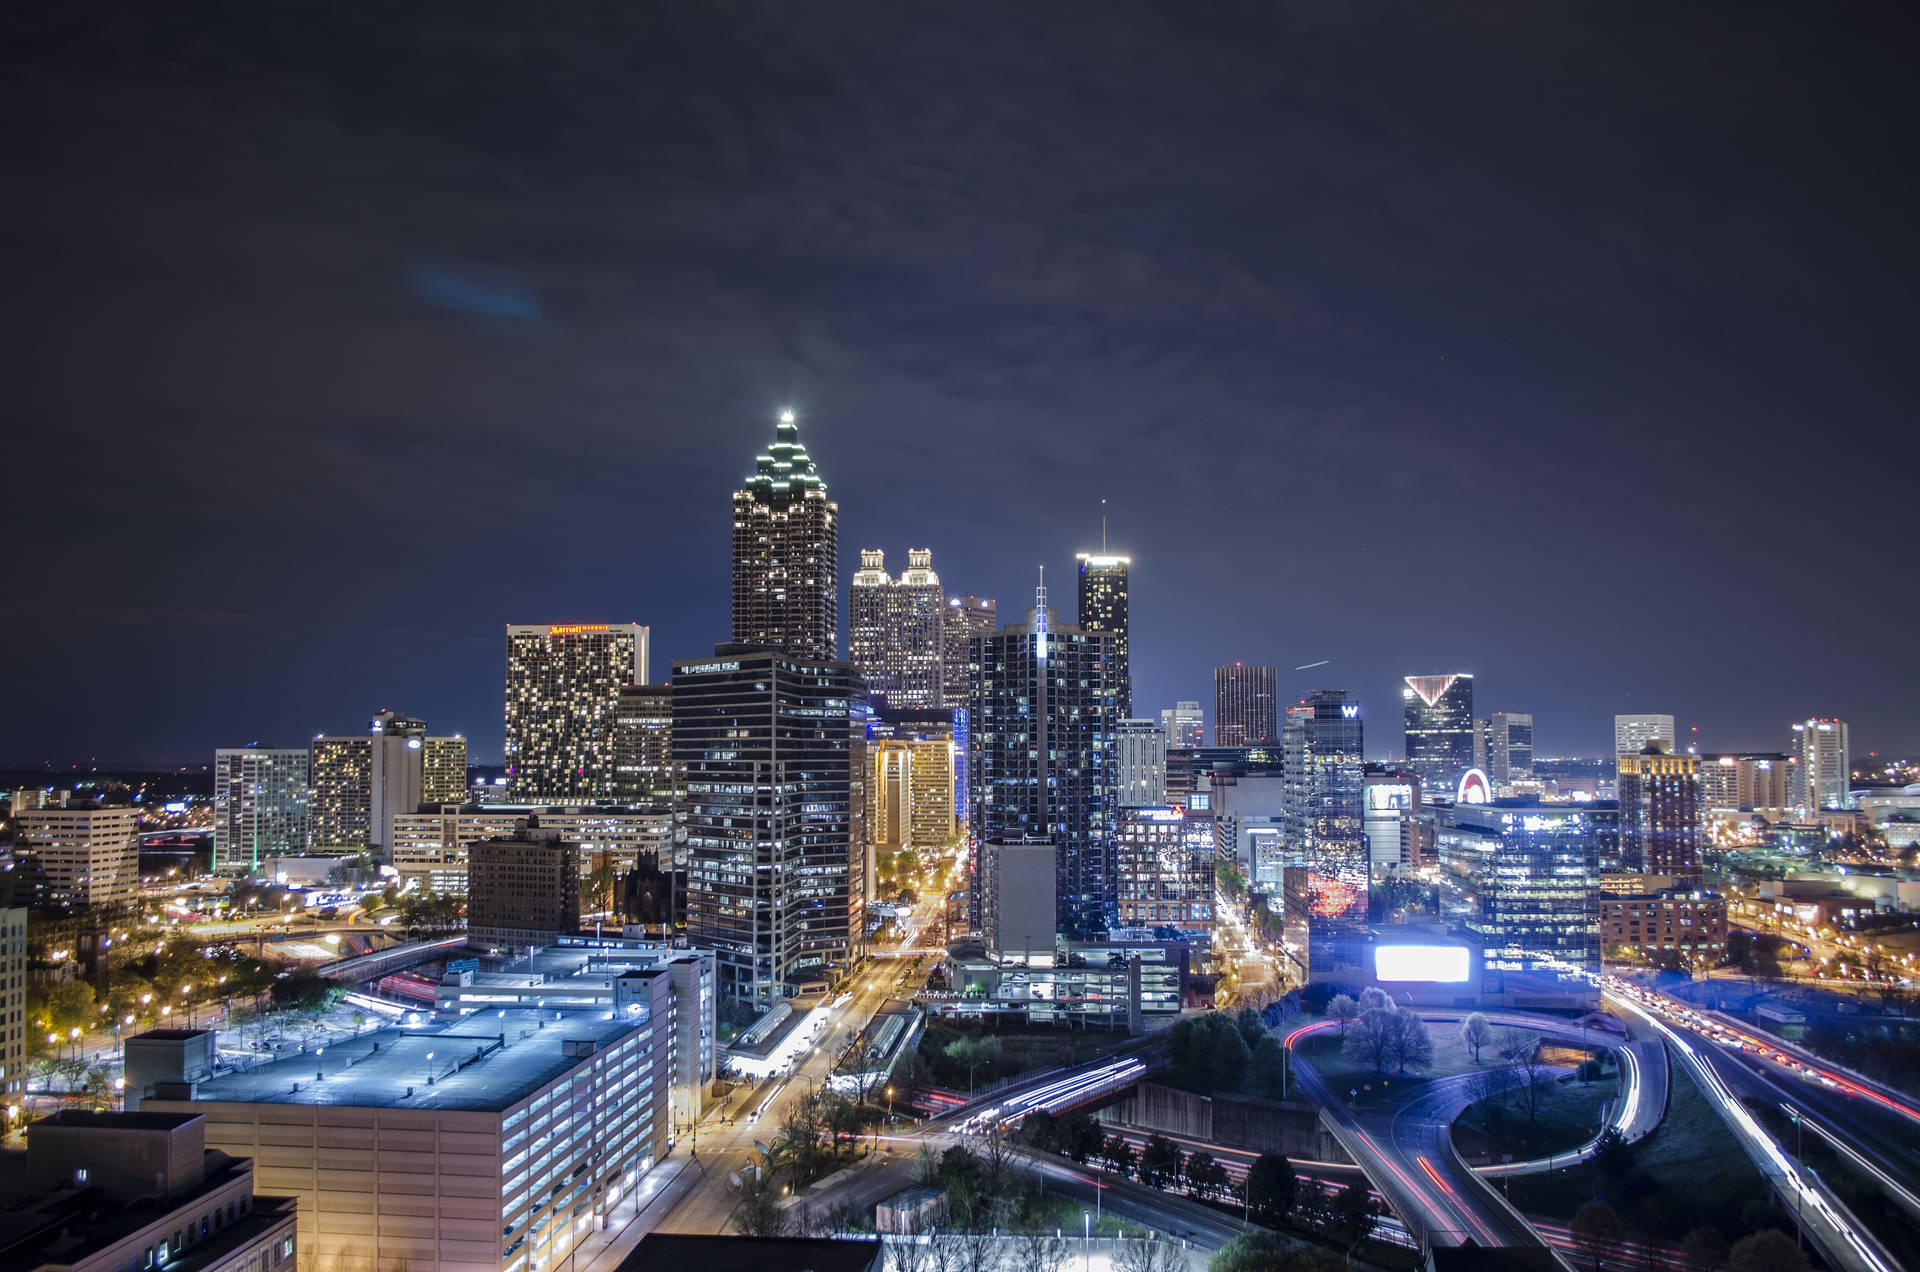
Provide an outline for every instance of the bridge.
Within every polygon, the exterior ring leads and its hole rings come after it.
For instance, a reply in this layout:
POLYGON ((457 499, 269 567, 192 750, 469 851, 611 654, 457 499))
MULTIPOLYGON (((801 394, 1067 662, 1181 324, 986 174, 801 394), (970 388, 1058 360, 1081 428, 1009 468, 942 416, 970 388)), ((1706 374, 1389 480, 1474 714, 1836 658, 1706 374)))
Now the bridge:
POLYGON ((467 939, 464 934, 435 940, 412 942, 384 950, 326 964, 317 969, 319 975, 327 979, 350 984, 359 984, 445 956, 466 947, 467 939))

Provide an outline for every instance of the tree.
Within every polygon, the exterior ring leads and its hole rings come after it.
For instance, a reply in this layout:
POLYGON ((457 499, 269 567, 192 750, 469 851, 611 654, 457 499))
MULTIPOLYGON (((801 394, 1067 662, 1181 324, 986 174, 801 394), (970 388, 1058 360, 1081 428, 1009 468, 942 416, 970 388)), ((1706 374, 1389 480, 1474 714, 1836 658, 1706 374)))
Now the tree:
POLYGON ((1712 1272, 1724 1265, 1729 1247, 1718 1229, 1709 1224, 1691 1229, 1682 1240, 1681 1252, 1691 1272, 1712 1272))
POLYGON ((1230 1180, 1225 1169, 1209 1152, 1197 1151, 1187 1155, 1184 1168, 1185 1181, 1191 1195, 1203 1201, 1222 1196, 1230 1180))
POLYGON ((1364 1012, 1346 1032, 1342 1044, 1342 1055, 1351 1062, 1370 1065, 1376 1072, 1385 1073, 1398 1054, 1400 1028, 1394 1010, 1376 1008, 1364 1012))
POLYGON ((1481 1050, 1493 1043, 1495 1036, 1494 1028, 1484 1013, 1474 1012, 1462 1022, 1460 1033, 1463 1042, 1471 1048, 1475 1064, 1479 1064, 1481 1050))
POLYGON ((1078 1164, 1084 1165, 1092 1158, 1099 1155, 1104 1147, 1104 1136, 1099 1123, 1086 1114, 1079 1114, 1069 1119, 1063 1142, 1064 1153, 1078 1164))
POLYGON ((1393 1004, 1385 991, 1376 986, 1370 986, 1363 990, 1357 1000, 1358 1009, 1363 1014, 1370 1010, 1389 1009, 1393 1004))
POLYGON ((1043 1230, 1037 1229, 1020 1236, 1015 1243, 1012 1262, 1016 1272, 1060 1272, 1065 1266, 1069 1253, 1066 1241, 1043 1230))
POLYGON ((1341 1254, 1321 1248, 1299 1246, 1272 1232, 1254 1231, 1238 1235, 1213 1255, 1208 1265, 1208 1272, 1342 1272, 1346 1263, 1341 1254))
POLYGON ((779 1207, 781 1190, 769 1171, 755 1171, 751 1174, 742 1171, 741 1200, 733 1215, 734 1226, 741 1235, 760 1237, 775 1237, 785 1235, 788 1227, 786 1214, 779 1207))
POLYGON ((1592 1154, 1592 1161, 1601 1172, 1616 1179, 1624 1178, 1633 1165, 1634 1152, 1615 1128, 1607 1127, 1596 1140, 1592 1154))
POLYGON ((1619 1242, 1623 1231, 1619 1218, 1613 1209, 1604 1202, 1596 1200, 1583 1204, 1575 1213, 1570 1224, 1571 1233, 1576 1243, 1587 1255, 1596 1272, 1600 1272, 1603 1256, 1619 1242))
POLYGON ((1246 1200, 1250 1211, 1264 1223, 1274 1227, 1282 1223, 1295 1207, 1296 1177, 1288 1157, 1278 1153, 1262 1153, 1249 1168, 1246 1180, 1246 1200))
POLYGON ((1216 1031, 1211 1059, 1211 1079, 1215 1090, 1237 1092, 1245 1089, 1251 1064, 1251 1053, 1239 1030, 1230 1026, 1216 1031))
POLYGON ((1375 1229, 1378 1216, 1371 1196, 1364 1182, 1355 1182, 1344 1188, 1334 1200, 1326 1219, 1324 1234, 1332 1243, 1347 1251, 1354 1249, 1375 1229))
POLYGON ((94 988, 86 982, 77 979, 54 985, 46 993, 45 1008, 49 1022, 62 1031, 76 1026, 84 1028, 92 1023, 97 1013, 94 988))
POLYGON ((1235 1022, 1245 1043, 1250 1049, 1255 1048, 1268 1032, 1260 1011, 1252 1006, 1242 1007, 1237 1014, 1235 1022))
POLYGON ((1170 1241, 1148 1238, 1139 1240, 1124 1239, 1112 1259, 1112 1265, 1116 1272, 1184 1272, 1185 1260, 1181 1247, 1170 1241))
POLYGON ((1806 1272, 1811 1263, 1792 1239, 1778 1229, 1768 1228, 1748 1235, 1734 1242, 1728 1252, 1727 1265, 1729 1272, 1806 1272))
POLYGON ((1270 1033, 1262 1036, 1252 1053, 1250 1067, 1250 1082, 1255 1093, 1270 1098, 1281 1098, 1286 1090, 1286 1074, 1287 1056, 1278 1039, 1270 1033))
POLYGON ((1124 1178, 1130 1178, 1133 1173, 1135 1157, 1132 1147, 1126 1140, 1117 1135, 1110 1135, 1105 1138, 1101 1152, 1102 1157, 1113 1172, 1124 1178))
POLYGON ((1417 1013, 1405 1008, 1393 1011, 1393 1031, 1391 1057, 1397 1072, 1404 1072, 1409 1068, 1425 1068, 1433 1064, 1434 1048, 1427 1025, 1417 1013))
POLYGON ((1149 1137, 1141 1153, 1139 1163, 1139 1177, 1141 1182, 1151 1188, 1164 1191, 1181 1178, 1182 1155, 1177 1146, 1161 1135, 1155 1134, 1149 1137))
POLYGON ((1343 1038, 1350 1023, 1359 1016, 1359 1007, 1351 996, 1344 994, 1337 994, 1328 1001, 1326 1009, 1326 1016, 1337 1023, 1343 1038))
POLYGON ((988 1034, 972 1037, 960 1037, 946 1046, 945 1053, 949 1059, 968 1068, 969 1078, 969 1092, 973 1087, 975 1072, 983 1065, 990 1065, 999 1060, 1002 1048, 999 1037, 988 1034))

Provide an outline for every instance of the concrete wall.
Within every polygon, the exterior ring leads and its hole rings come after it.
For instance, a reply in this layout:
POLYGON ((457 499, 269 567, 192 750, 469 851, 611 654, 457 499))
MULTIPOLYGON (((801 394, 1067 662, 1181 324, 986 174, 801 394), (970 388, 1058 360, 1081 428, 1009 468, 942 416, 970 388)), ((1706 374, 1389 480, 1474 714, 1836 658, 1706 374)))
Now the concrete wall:
POLYGON ((1097 1117, 1104 1122, 1256 1152, 1280 1152, 1290 1157, 1346 1163, 1348 1157, 1336 1142, 1321 1130, 1315 1108, 1305 1101, 1277 1101, 1226 1093, 1203 1096, 1151 1082, 1141 1082, 1133 1095, 1099 1111, 1097 1117))

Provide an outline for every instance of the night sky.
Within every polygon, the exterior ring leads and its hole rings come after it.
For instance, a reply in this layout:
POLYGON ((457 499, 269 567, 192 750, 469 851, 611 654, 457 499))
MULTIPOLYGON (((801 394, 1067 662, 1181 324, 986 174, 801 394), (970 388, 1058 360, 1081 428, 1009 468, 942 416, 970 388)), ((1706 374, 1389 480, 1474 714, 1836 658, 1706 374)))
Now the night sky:
POLYGON ((0 17, 7 589, 0 761, 209 761, 213 747, 358 730, 381 705, 406 710, 498 757, 506 622, 650 622, 655 674, 729 636, 729 495, 789 403, 842 511, 841 588, 864 547, 930 546, 947 590, 996 596, 1018 618, 1043 562, 1064 618, 1072 609, 1072 554, 1096 546, 1104 497, 1113 549, 1132 554, 1135 696, 1141 714, 1210 692, 1216 661, 1276 663, 1283 692, 1345 686, 1364 697, 1371 753, 1399 749, 1400 675, 1472 670, 1481 710, 1533 711, 1542 755, 1608 749, 1614 711, 1674 711, 1708 749, 1784 749, 1793 718, 1848 718, 1856 753, 1920 750, 1915 589, 1915 56, 1897 5, 1091 4, 109 5, 31 0, 0 17))

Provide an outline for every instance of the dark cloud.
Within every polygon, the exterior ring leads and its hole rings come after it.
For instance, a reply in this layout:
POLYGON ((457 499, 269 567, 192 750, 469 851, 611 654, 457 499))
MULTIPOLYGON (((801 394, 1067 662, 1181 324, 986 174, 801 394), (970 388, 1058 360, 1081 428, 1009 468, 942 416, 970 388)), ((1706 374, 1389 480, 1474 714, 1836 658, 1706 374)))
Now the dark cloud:
POLYGON ((0 654, 15 674, 0 757, 76 753, 189 758, 220 742, 346 727, 385 702, 497 745, 502 623, 567 618, 651 621, 659 664, 726 636, 727 494, 790 401, 844 511, 845 547, 929 545, 948 585, 1022 605, 1042 560, 1065 570, 1109 501, 1115 545, 1135 555, 1138 702, 1203 697, 1216 659, 1309 663, 1367 696, 1378 744, 1394 735, 1399 673, 1471 668, 1488 707, 1535 711, 1543 749, 1598 749, 1613 710, 1671 708, 1715 745, 1784 745, 1787 719, 1843 714, 1866 744, 1913 748, 1910 589, 1870 584, 1900 569, 1914 268, 1905 34, 1874 10, 1813 15, 1795 6, 1098 5, 346 6, 76 4, 16 8, 5 18, 7 371, 16 616, 0 654))

